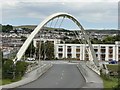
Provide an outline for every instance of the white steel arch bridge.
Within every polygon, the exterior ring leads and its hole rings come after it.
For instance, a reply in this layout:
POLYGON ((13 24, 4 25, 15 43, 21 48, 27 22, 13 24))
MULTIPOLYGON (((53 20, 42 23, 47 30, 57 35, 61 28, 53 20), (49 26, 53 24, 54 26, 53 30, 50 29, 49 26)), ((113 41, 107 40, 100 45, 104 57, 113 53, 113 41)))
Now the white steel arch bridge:
POLYGON ((97 59, 93 48, 88 36, 85 32, 84 28, 83 27, 75 17, 70 14, 61 12, 57 13, 51 15, 41 22, 33 31, 29 36, 22 46, 19 50, 17 54, 16 55, 16 56, 13 61, 15 62, 13 63, 15 63, 20 60, 21 60, 21 59, 23 56, 28 47, 37 33, 42 29, 43 26, 44 28, 44 24, 45 25, 50 21, 56 18, 63 17, 63 18, 67 18, 73 21, 79 28, 84 36, 85 39, 89 46, 91 55, 92 55, 93 61, 95 65, 95 66, 99 67, 99 63, 97 59))

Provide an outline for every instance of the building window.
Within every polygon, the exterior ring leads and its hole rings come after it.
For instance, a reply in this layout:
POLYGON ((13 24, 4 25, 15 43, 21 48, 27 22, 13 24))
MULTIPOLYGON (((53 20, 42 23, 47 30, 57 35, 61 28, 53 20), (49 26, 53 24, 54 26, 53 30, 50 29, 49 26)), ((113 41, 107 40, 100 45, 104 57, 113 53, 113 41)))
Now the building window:
POLYGON ((113 52, 114 51, 110 49, 109 52, 109 54, 112 54, 113 52))
POLYGON ((58 51, 61 52, 63 51, 63 48, 58 48, 58 51))
POLYGON ((118 53, 120 53, 120 47, 118 47, 118 53))
POLYGON ((76 49, 76 52, 80 52, 80 49, 76 49))
POLYGON ((112 49, 114 47, 110 46, 109 45, 109 49, 112 49))
POLYGON ((118 55, 119 60, 120 59, 120 55, 118 55))
POLYGON ((80 58, 80 54, 76 54, 76 58, 80 58))
POLYGON ((64 46, 59 46, 60 48, 64 46))
POLYGON ((101 46, 101 48, 105 48, 105 46, 101 46))
POLYGON ((101 60, 105 61, 105 54, 101 54, 101 60))
POLYGON ((70 58, 72 57, 72 54, 67 54, 67 57, 70 58))
POLYGON ((94 49, 95 52, 98 52, 98 49, 94 49))
POLYGON ((61 54, 60 52, 58 55, 59 58, 62 58, 63 56, 62 52, 61 54))
POLYGON ((109 53, 110 55, 109 55, 111 58, 111 55, 113 52, 113 47, 111 46, 109 46, 109 53))
POLYGON ((101 49, 101 53, 105 53, 106 51, 106 49, 101 49))
POLYGON ((96 57, 98 57, 98 54, 96 54, 96 57))
POLYGON ((67 48, 71 48, 71 46, 67 46, 67 48))
POLYGON ((79 60, 80 60, 80 54, 76 54, 76 59, 79 60))
POLYGON ((71 46, 67 46, 67 51, 69 54, 72 50, 71 51, 71 46))
POLYGON ((120 50, 120 47, 117 48, 120 50))
POLYGON ((71 52, 71 46, 68 46, 67 48, 67 52, 71 52))
POLYGON ((67 52, 71 52, 71 49, 67 49, 67 52))
POLYGON ((114 55, 109 55, 109 58, 112 58, 113 56, 114 55))

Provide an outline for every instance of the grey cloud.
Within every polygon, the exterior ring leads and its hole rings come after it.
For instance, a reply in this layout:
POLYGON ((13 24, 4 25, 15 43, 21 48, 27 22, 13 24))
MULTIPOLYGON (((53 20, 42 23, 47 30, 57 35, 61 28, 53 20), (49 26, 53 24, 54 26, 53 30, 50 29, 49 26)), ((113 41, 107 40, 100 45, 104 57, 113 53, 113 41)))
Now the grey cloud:
POLYGON ((23 17, 38 18, 42 19, 53 13, 60 12, 67 12, 73 15, 79 19, 80 20, 82 20, 92 22, 108 22, 113 21, 111 22, 116 22, 117 16, 117 2, 86 2, 88 3, 82 2, 66 2, 62 3, 58 2, 44 2, 46 3, 42 2, 38 3, 34 2, 29 3, 27 2, 20 2, 15 5, 10 7, 10 6, 6 8, 4 6, 3 9, 3 18, 6 19, 16 18, 23 17))

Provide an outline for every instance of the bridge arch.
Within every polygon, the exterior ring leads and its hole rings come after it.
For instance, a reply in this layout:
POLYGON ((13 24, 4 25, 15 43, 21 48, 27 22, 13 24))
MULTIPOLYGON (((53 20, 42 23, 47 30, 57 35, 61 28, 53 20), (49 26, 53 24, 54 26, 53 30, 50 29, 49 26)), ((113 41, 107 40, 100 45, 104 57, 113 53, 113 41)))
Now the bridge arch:
POLYGON ((22 46, 19 50, 17 54, 16 55, 15 59, 12 61, 16 62, 20 60, 21 60, 21 59, 25 52, 28 47, 37 33, 41 30, 42 27, 50 21, 57 17, 67 17, 67 18, 72 20, 80 29, 85 38, 85 39, 87 42, 90 48, 91 53, 93 58, 93 60, 96 66, 99 66, 98 60, 97 59, 93 48, 88 36, 85 32, 83 27, 82 26, 75 17, 70 14, 61 12, 60 13, 56 13, 49 16, 38 25, 29 36, 22 46))

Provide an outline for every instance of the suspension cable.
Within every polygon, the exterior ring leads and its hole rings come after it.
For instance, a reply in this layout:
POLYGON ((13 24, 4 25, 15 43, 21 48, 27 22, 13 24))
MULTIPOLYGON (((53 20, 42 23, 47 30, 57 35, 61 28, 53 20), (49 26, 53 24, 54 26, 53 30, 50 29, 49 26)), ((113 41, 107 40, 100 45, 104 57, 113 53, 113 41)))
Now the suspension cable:
POLYGON ((30 58, 32 58, 32 44, 31 42, 30 49, 30 58))
POLYGON ((59 19, 59 17, 58 17, 56 22, 54 26, 55 29, 57 23, 59 19))
POLYGON ((59 28, 60 28, 65 17, 66 16, 64 16, 59 26, 59 28))
POLYGON ((75 35, 81 44, 81 40, 80 42, 78 35, 74 32, 76 31, 73 31, 75 35))
MULTIPOLYGON (((73 31, 80 43, 83 44, 81 43, 85 44, 85 49, 87 52, 88 54, 89 52, 89 48, 86 48, 86 41, 81 41, 79 40, 79 36, 77 35, 75 31, 73 31)), ((78 33, 78 32, 77 31, 77 33, 78 33)))
MULTIPOLYGON (((45 62, 45 43, 43 43, 43 59, 45 62)), ((47 27, 47 22, 46 24, 42 27, 47 27)), ((45 33, 44 34, 45 36, 45 33)))
POLYGON ((53 19, 52 19, 50 24, 50 28, 51 27, 53 23, 53 19))
MULTIPOLYGON (((85 43, 85 52, 86 50, 88 55, 89 52, 89 48, 86 47, 87 42, 84 40, 83 41, 84 45, 85 43)), ((81 32, 84 34, 86 32, 81 32)), ((86 52, 85 53, 86 55, 86 52)))
MULTIPOLYGON (((41 63, 41 59, 40 61, 41 55, 41 40, 39 40, 39 49, 38 47, 39 51, 39 56, 38 65, 42 64, 41 63)), ((40 36, 40 34, 38 35, 40 36)), ((42 37, 40 37, 40 38, 41 38, 42 37)))

